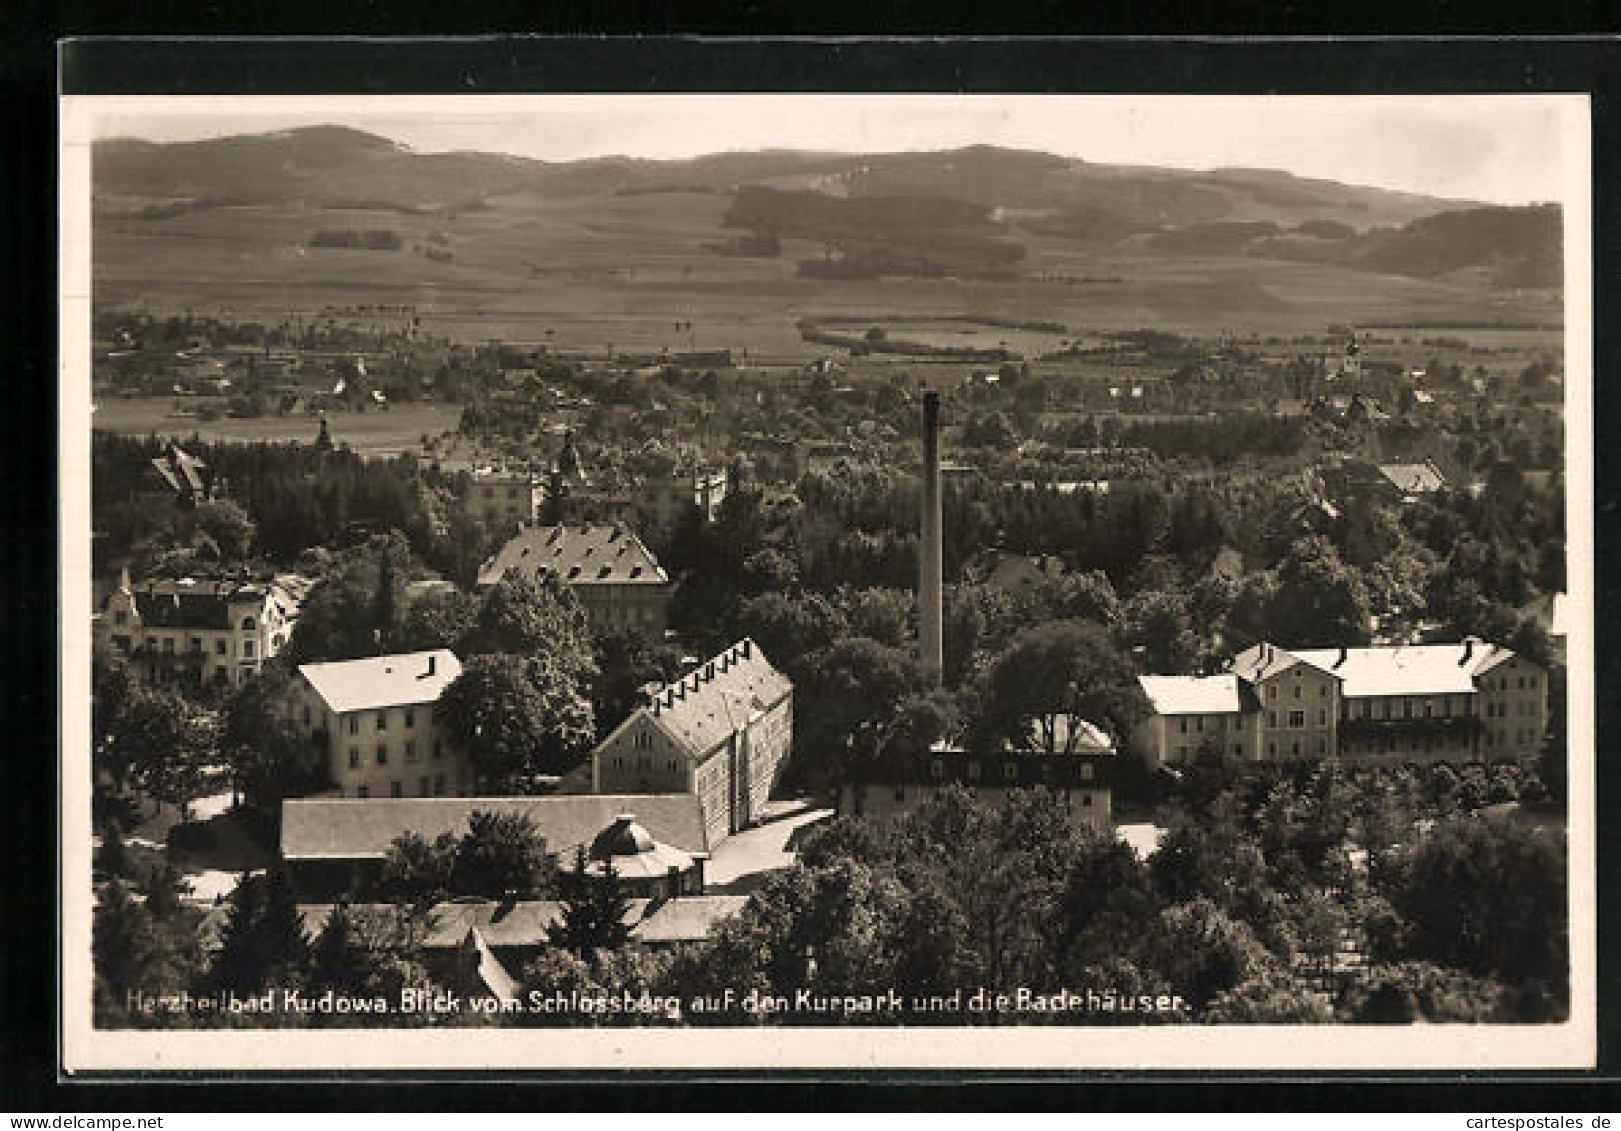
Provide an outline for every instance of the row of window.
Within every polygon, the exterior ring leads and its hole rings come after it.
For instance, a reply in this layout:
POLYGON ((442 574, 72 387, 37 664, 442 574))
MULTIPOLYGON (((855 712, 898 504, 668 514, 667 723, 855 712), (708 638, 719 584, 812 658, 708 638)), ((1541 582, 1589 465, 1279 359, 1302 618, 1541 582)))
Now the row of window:
MULTIPOLYGON (((241 655, 244 659, 256 659, 255 640, 243 640, 241 655)), ((176 654, 176 638, 166 637, 161 640, 161 651, 165 654, 176 654)), ((191 637, 188 651, 191 655, 204 653, 203 641, 200 637, 191 637)), ((223 639, 215 639, 215 654, 222 657, 229 655, 228 642, 223 639)), ((160 639, 154 635, 147 635, 144 640, 145 649, 155 651, 159 650, 160 639)), ((128 649, 131 645, 131 637, 120 634, 113 637, 114 643, 122 648, 128 649)))
MULTIPOLYGON (((1302 685, 1298 682, 1300 673, 1297 669, 1295 676, 1297 681, 1292 687, 1292 698, 1297 699, 1302 698, 1302 685)), ((1267 687, 1267 700, 1276 700, 1278 688, 1275 683, 1267 687)), ((1318 682, 1319 698, 1328 698, 1328 683, 1318 682)))
MULTIPOLYGON (((1519 718, 1536 717, 1541 713, 1539 709, 1541 705, 1533 701, 1518 700, 1514 704, 1513 714, 1519 718)), ((1506 701, 1486 703, 1487 717, 1494 718, 1505 718, 1509 716, 1510 703, 1506 701)))
MULTIPOLYGON (((1286 726, 1291 729, 1303 729, 1306 725, 1306 712, 1302 710, 1291 710, 1286 713, 1286 726)), ((1316 726, 1325 728, 1328 724, 1328 715, 1326 707, 1318 710, 1316 726)), ((1269 711, 1267 717, 1267 724, 1269 728, 1276 729, 1279 725, 1279 711, 1269 711)))
MULTIPOLYGON (((644 770, 653 768, 651 757, 643 756, 634 761, 633 767, 644 770)), ((614 769, 624 769, 626 759, 622 756, 615 756, 611 762, 614 769)), ((677 771, 678 760, 674 758, 669 758, 666 764, 666 769, 671 772, 677 771)))
MULTIPOLYGON (((348 749, 348 765, 350 770, 360 770, 363 760, 359 746, 351 745, 348 749)), ((415 740, 406 740, 403 745, 404 762, 413 763, 419 760, 415 740)), ((377 744, 375 751, 375 765, 387 765, 389 761, 390 749, 386 742, 377 744)), ((435 737, 431 749, 431 759, 439 761, 442 757, 442 748, 439 740, 435 737)))
MULTIPOLYGON (((374 729, 379 732, 387 730, 390 711, 386 710, 376 711, 374 718, 374 729)), ((359 713, 353 713, 346 716, 349 736, 358 735, 360 718, 359 713)), ((403 724, 405 729, 414 729, 415 721, 415 708, 403 708, 403 724)), ((306 722, 310 721, 306 710, 306 722)))
MULTIPOLYGON (((418 779, 418 796, 443 796, 445 792, 445 776, 441 774, 432 775, 431 782, 429 776, 423 776, 418 779)), ((390 783, 390 798, 400 798, 405 796, 402 781, 396 780, 390 783)), ((369 786, 361 785, 356 788, 356 797, 366 800, 370 795, 369 786)))
MULTIPOLYGON (((1007 781, 1018 781, 1020 763, 1016 760, 1003 761, 1003 778, 1007 781)), ((981 762, 977 759, 969 759, 966 765, 966 776, 971 781, 980 780, 982 773, 981 762)), ((938 780, 945 778, 946 766, 943 759, 934 759, 931 764, 931 777, 938 780)), ((1082 762, 1079 767, 1079 775, 1082 781, 1092 781, 1095 777, 1095 766, 1089 762, 1082 762)))
MULTIPOLYGON (((115 610, 113 616, 114 624, 121 627, 127 625, 129 619, 127 610, 115 610)), ((255 618, 251 615, 243 618, 240 624, 240 631, 254 631, 257 627, 255 618)), ((149 643, 152 638, 148 637, 149 643)))

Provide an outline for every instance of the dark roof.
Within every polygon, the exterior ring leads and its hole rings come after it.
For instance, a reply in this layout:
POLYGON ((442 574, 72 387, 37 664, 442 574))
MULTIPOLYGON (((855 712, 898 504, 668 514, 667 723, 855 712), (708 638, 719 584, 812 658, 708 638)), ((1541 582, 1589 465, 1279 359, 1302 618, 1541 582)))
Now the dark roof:
POLYGON ((143 624, 153 627, 228 630, 232 627, 230 605, 261 603, 269 590, 267 584, 228 579, 186 579, 152 579, 130 586, 137 612, 143 624))
POLYGON ((551 853, 565 858, 590 841, 622 813, 633 812, 656 840, 693 854, 708 854, 709 848, 700 801, 695 794, 553 795, 529 797, 357 799, 289 799, 283 802, 281 848, 284 859, 383 859, 395 838, 411 831, 431 841, 443 833, 462 835, 473 811, 527 814, 551 853))
POLYGON ((571 586, 607 585, 667 585, 670 579, 650 550, 628 529, 616 523, 601 525, 540 526, 524 529, 506 543, 480 571, 479 584, 496 584, 508 571, 515 570, 534 579, 549 572, 571 586))

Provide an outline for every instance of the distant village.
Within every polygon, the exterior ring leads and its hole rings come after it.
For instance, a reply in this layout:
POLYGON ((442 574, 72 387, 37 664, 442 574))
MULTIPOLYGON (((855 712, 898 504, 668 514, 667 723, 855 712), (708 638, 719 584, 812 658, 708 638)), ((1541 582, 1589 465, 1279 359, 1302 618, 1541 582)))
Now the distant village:
POLYGON ((402 1002, 488 1000, 512 1024, 714 1024, 700 1003, 813 989, 842 1007, 773 1023, 867 1022, 899 1000, 908 1023, 1030 1023, 1029 1016, 953 1017, 953 994, 1005 985, 1107 989, 1075 1022, 1548 1021, 1569 1007, 1563 931, 1565 617, 1562 376, 1552 360, 1391 330, 1332 327, 1311 342, 1081 334, 1046 355, 909 354, 888 335, 809 335, 801 359, 745 359, 743 350, 583 350, 552 343, 467 347, 428 336, 405 307, 268 328, 204 320, 98 316, 97 411, 134 396, 171 404, 163 434, 94 433, 96 1011, 100 1025, 491 1024, 402 1002), (459 426, 398 451, 368 452, 361 422, 422 401, 461 405, 459 426), (294 422, 302 439, 248 444, 211 435, 213 422, 268 417, 294 422))

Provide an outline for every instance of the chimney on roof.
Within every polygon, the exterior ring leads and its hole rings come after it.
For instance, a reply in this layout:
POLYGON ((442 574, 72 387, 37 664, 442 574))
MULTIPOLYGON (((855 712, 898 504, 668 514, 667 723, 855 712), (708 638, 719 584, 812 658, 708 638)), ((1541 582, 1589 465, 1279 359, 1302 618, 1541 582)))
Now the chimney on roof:
POLYGON ((1338 656, 1333 667, 1337 668, 1345 664, 1348 658, 1348 648, 1342 644, 1339 649, 1338 656))
POLYGON ((1472 660, 1473 649, 1477 639, 1473 636, 1466 636, 1464 640, 1464 649, 1463 654, 1459 662, 1460 667, 1466 665, 1472 660))
POLYGON ((750 655, 751 639, 744 639, 737 647, 743 658, 748 658, 750 655))
POLYGON ((432 678, 436 673, 436 654, 430 653, 427 658, 427 669, 425 675, 426 678, 432 678))

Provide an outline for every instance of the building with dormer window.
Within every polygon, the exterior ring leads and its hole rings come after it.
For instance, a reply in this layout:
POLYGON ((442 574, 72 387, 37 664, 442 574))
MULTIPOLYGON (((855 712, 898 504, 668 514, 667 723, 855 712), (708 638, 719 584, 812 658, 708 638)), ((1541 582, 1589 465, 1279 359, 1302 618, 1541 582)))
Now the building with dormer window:
POLYGON ((527 527, 512 538, 480 569, 479 586, 493 586, 512 570, 538 581, 541 575, 550 574, 569 587, 583 606, 594 632, 631 631, 657 639, 664 633, 672 587, 669 577, 647 546, 628 528, 616 523, 527 527))
POLYGON ((793 726, 793 687, 789 680, 775 669, 753 641, 746 638, 649 696, 648 700, 602 741, 591 755, 591 792, 595 794, 696 794, 702 806, 707 834, 712 845, 758 821, 784 769, 791 750, 793 726))

